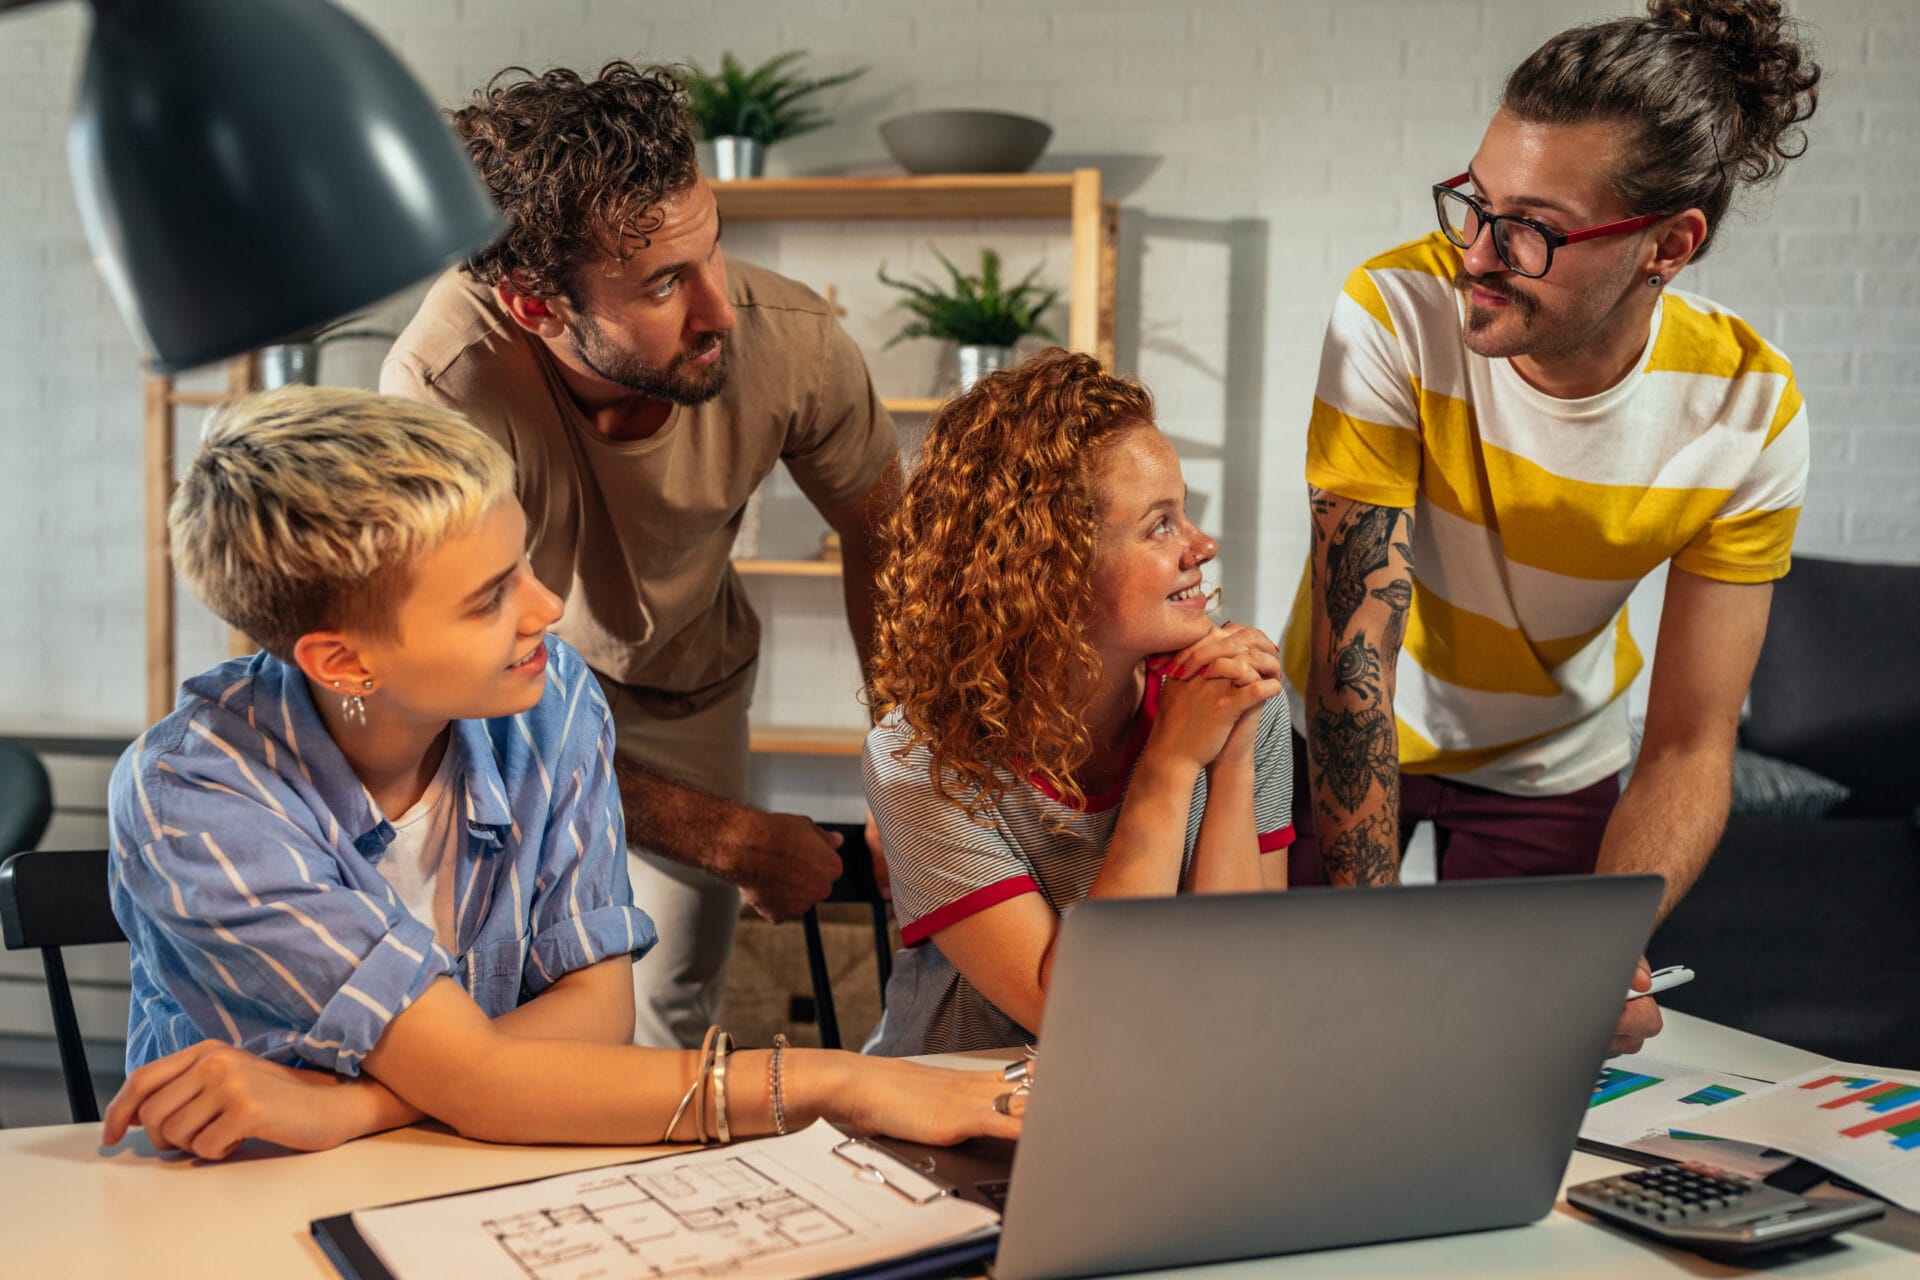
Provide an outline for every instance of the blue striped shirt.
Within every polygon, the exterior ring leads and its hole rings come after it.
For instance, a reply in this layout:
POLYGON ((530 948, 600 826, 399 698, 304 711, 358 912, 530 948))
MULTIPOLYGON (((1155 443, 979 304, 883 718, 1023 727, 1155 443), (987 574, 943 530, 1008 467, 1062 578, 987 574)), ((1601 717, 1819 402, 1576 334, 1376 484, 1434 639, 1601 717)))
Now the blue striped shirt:
POLYGON ((438 944, 431 923, 415 920, 378 870, 395 832, 328 733, 300 670, 264 653, 227 662, 185 683, 175 711, 143 734, 121 758, 110 781, 111 888, 114 911, 131 942, 133 986, 127 1049, 128 1070, 207 1038, 222 1039, 272 1060, 354 1075, 389 1023, 441 975, 455 977, 491 1018, 533 997, 564 975, 615 955, 643 955, 656 941, 652 921, 631 903, 610 715, 592 672, 569 646, 549 637, 549 668, 541 702, 518 716, 452 722, 449 748, 466 835, 453 870, 457 955, 438 944))

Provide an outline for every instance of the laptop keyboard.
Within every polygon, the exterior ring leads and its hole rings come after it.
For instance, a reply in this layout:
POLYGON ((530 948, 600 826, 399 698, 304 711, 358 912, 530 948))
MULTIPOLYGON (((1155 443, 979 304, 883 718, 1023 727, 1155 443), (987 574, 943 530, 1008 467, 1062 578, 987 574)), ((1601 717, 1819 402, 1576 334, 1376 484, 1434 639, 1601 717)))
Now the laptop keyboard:
POLYGON ((1009 1179, 978 1180, 974 1185, 977 1191, 998 1211, 1004 1211, 1008 1195, 1009 1179))

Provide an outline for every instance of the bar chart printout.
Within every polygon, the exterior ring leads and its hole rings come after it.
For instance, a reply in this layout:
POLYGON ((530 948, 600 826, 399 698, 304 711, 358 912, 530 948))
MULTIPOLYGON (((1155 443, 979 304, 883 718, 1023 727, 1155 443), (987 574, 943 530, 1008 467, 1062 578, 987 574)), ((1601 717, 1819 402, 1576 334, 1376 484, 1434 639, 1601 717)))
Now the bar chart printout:
POLYGON ((1800 1086, 1804 1090, 1837 1092, 1836 1096, 1820 1103, 1821 1110, 1836 1111, 1845 1108, 1859 1108, 1841 1118, 1858 1120, 1863 1110, 1870 1117, 1840 1129, 1841 1135, 1850 1138, 1863 1138, 1879 1134, 1903 1152, 1920 1150, 1920 1085, 1901 1081, 1828 1074, 1800 1086))
POLYGON ((1676 1126, 1689 1129, 1697 1116, 1732 1099, 1770 1086, 1743 1078, 1662 1060, 1648 1055, 1624 1055, 1608 1060, 1600 1069, 1579 1131, 1582 1139, 1621 1147, 1676 1126))
POLYGON ((1588 1104, 1589 1110, 1602 1106, 1662 1082, 1661 1078, 1628 1070, 1609 1068, 1602 1069, 1588 1104))
POLYGON ((1776 1089, 1753 1097, 1735 1099, 1699 1112, 1685 1127, 1724 1138, 1773 1146, 1820 1164, 1909 1209, 1920 1209, 1920 1076, 1843 1063, 1829 1063, 1785 1081, 1776 1089))

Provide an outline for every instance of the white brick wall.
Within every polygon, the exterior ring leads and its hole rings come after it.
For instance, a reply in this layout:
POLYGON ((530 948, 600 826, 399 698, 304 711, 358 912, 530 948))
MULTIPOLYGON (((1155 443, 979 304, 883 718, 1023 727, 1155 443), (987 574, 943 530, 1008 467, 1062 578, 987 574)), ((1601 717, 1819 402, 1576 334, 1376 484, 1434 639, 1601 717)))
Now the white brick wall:
MULTIPOLYGON (((1050 0, 809 0, 667 3, 662 0, 350 0, 442 100, 451 102, 507 63, 593 65, 610 56, 716 59, 725 48, 752 59, 803 46, 817 72, 869 65, 867 76, 833 95, 837 125, 777 150, 774 173, 889 172, 873 125, 897 111, 940 105, 991 105, 1044 116, 1056 129, 1045 167, 1097 158, 1124 181, 1120 359, 1152 386, 1187 460, 1203 519, 1224 536, 1222 577, 1234 615, 1280 627, 1306 544, 1300 471, 1305 418, 1326 312, 1344 274, 1360 258, 1428 229, 1427 184, 1458 169, 1477 143, 1503 72, 1553 30, 1625 8, 1589 0, 1050 0)), ((135 354, 86 258, 64 170, 64 133, 86 10, 71 4, 0 15, 0 268, 10 286, 0 300, 0 564, 0 650, 8 654, 0 720, 132 724, 140 714, 139 382, 135 354)), ((1920 561, 1920 1, 1803 0, 1793 7, 1815 27, 1829 79, 1810 148, 1776 192, 1729 225, 1713 257, 1682 282, 1744 313, 1798 361, 1818 441, 1801 549, 1853 558, 1920 561)), ((920 342, 878 352, 894 323, 872 269, 928 267, 928 240, 963 256, 985 241, 1065 278, 1066 240, 1042 225, 905 225, 732 227, 729 248, 817 285, 836 284, 884 390, 906 396, 932 389, 939 352, 920 342)), ((806 582, 756 586, 780 660, 768 662, 761 702, 770 716, 859 722, 832 585, 806 582), (814 671, 793 659, 816 641, 829 649, 814 671)), ((799 551, 815 532, 790 485, 777 491, 768 537, 799 551)), ((769 794, 812 793, 839 810, 853 798, 792 762, 769 772, 769 794)), ((183 671, 217 657, 219 630, 188 606, 183 671)), ((338 353, 324 373, 340 380, 368 376, 368 357, 338 353)))

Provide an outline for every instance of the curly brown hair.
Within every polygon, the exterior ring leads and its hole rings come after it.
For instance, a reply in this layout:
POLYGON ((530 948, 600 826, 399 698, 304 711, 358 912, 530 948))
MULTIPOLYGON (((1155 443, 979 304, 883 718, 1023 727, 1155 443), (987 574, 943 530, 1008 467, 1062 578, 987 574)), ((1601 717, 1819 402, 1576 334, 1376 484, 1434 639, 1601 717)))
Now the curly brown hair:
POLYGON ((1648 14, 1575 27, 1549 40, 1509 74, 1501 105, 1524 121, 1551 124, 1619 119, 1634 129, 1633 160, 1614 176, 1614 188, 1633 212, 1665 214, 1698 207, 1707 217, 1708 232, 1692 259, 1704 256, 1740 185, 1768 182, 1805 149, 1804 123, 1817 108, 1821 72, 1777 0, 1648 0, 1648 14))
POLYGON ((943 407, 932 420, 913 475, 883 531, 885 553, 878 578, 870 699, 877 716, 898 710, 910 733, 909 750, 924 743, 931 751, 930 777, 937 794, 976 817, 1008 790, 1000 771, 1031 774, 1076 808, 1085 801, 1075 776, 1093 749, 1084 718, 1100 677, 1099 659, 1086 634, 1093 612, 1092 575, 1101 516, 1095 482, 1098 461, 1107 448, 1132 427, 1153 424, 1153 398, 1138 382, 1106 373, 1095 358, 1051 347, 1012 369, 991 375, 943 407))
POLYGON ((466 270, 483 284, 494 285, 509 274, 525 292, 544 297, 572 293, 577 270, 602 255, 624 262, 660 226, 662 200, 693 185, 698 176, 694 131, 680 77, 664 65, 639 69, 623 59, 607 62, 590 82, 568 68, 555 68, 537 75, 520 66, 502 70, 464 107, 452 113, 452 122, 509 223, 505 236, 467 261, 466 270))

